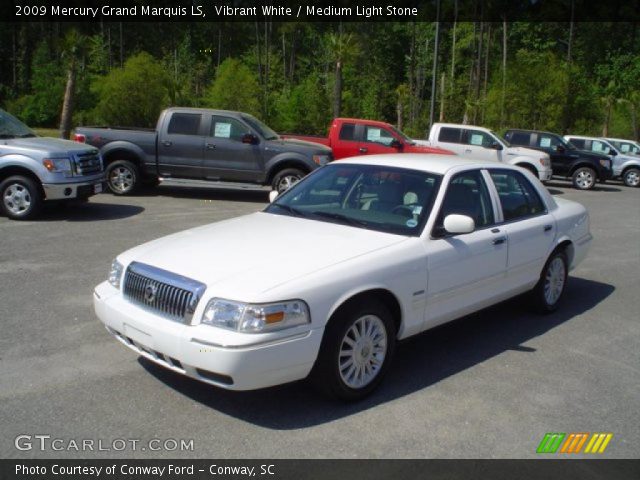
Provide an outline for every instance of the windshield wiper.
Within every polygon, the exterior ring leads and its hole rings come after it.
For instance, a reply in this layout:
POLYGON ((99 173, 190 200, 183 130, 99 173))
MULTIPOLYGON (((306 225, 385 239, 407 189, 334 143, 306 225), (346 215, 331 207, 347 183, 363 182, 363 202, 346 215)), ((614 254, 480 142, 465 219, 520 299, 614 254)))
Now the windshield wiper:
POLYGON ((15 138, 15 135, 11 134, 0 134, 0 139, 10 139, 15 138))
POLYGON ((367 228, 370 225, 366 222, 349 217, 342 214, 332 212, 318 211, 313 211, 312 214, 316 216, 323 217, 331 219, 340 221, 347 224, 354 226, 367 228))
POLYGON ((280 208, 296 216, 304 217, 305 216, 302 211, 299 210, 286 204, 272 203, 271 206, 279 207, 280 208))

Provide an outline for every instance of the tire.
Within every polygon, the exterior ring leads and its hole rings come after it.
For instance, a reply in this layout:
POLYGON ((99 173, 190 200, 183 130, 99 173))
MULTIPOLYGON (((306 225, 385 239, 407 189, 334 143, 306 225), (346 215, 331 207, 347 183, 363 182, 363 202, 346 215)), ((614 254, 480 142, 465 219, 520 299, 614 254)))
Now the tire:
POLYGON ((581 167, 576 169, 572 175, 572 182, 575 189, 582 190, 588 190, 592 189, 595 185, 597 177, 595 170, 589 167, 581 167))
POLYGON ((274 177, 272 183, 272 189, 278 191, 278 193, 282 193, 296 183, 306 175, 302 170, 294 168, 287 168, 278 172, 274 177))
POLYGON ((110 191, 116 195, 129 195, 135 192, 139 186, 140 175, 138 167, 133 163, 127 160, 118 160, 108 164, 106 171, 107 184, 110 191))
POLYGON ((530 294, 531 304, 532 308, 539 313, 547 314, 556 310, 560 303, 566 288, 568 273, 568 260, 565 250, 556 250, 547 261, 543 269, 538 282, 532 290, 530 294))
POLYGON ((623 174, 623 180, 624 184, 628 187, 640 187, 640 169, 636 168, 628 168, 623 174))
POLYGON ((37 216, 42 207, 43 199, 40 189, 37 183, 29 177, 19 176, 11 176, 0 183, 0 209, 10 218, 16 220, 24 220, 31 219, 37 216))
POLYGON ((311 379, 317 389, 328 396, 347 401, 355 401, 364 398, 377 388, 387 371, 395 350, 396 340, 396 330, 391 314, 384 304, 373 299, 362 303, 350 305, 338 312, 326 327, 320 351, 311 375, 311 379), (351 348, 350 343, 357 342, 359 338, 360 343, 351 348))

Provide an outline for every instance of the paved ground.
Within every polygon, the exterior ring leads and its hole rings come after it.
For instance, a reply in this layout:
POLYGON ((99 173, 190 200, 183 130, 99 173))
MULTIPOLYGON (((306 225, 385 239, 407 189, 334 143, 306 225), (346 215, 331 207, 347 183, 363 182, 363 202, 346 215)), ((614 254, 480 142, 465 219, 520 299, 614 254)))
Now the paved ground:
POLYGON ((387 380, 374 396, 357 405, 345 405, 322 399, 303 382, 248 394, 227 392, 178 376, 140 359, 109 336, 92 312, 92 288, 106 277, 111 258, 123 250, 164 234, 262 209, 268 192, 160 186, 154 193, 128 198, 100 195, 87 204, 60 211, 51 210, 38 222, 14 222, 0 216, 0 445, 0 458, 57 457, 149 457, 282 458, 460 457, 475 458, 534 457, 536 447, 546 432, 614 432, 605 457, 637 457, 640 452, 640 331, 638 310, 640 254, 640 192, 613 183, 592 192, 577 192, 564 182, 550 184, 554 194, 580 201, 590 209, 595 240, 591 255, 572 275, 563 309, 549 317, 538 317, 523 310, 516 299, 414 338, 401 346, 387 380), (103 440, 102 448, 121 446, 114 439, 137 439, 144 445, 150 439, 194 439, 192 452, 108 451, 87 452, 38 450, 17 451, 13 442, 18 434, 45 435, 62 439, 58 447, 84 439, 103 440))

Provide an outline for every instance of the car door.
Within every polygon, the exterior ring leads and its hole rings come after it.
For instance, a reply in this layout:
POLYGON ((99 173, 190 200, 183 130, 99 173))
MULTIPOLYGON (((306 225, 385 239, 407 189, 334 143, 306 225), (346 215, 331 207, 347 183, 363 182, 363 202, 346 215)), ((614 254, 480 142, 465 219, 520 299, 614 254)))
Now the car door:
POLYGON ((204 147, 203 114, 190 112, 173 112, 162 132, 157 144, 158 158, 158 168, 160 176, 190 178, 200 178, 204 147))
MULTIPOLYGON (((356 156, 362 154, 359 152, 360 144, 360 137, 362 133, 362 126, 351 122, 343 122, 337 135, 337 140, 331 145, 335 159, 339 159, 347 157, 356 156)), ((335 135, 333 138, 336 139, 335 135)))
POLYGON ((205 148, 202 166, 204 177, 208 179, 219 179, 229 181, 257 181, 262 174, 261 153, 259 144, 251 143, 243 143, 243 137, 247 134, 255 134, 250 127, 238 119, 223 115, 210 115, 209 129, 205 141, 205 148))
POLYGON ((543 133, 534 134, 534 141, 533 146, 547 153, 550 157, 554 174, 567 175, 569 172, 572 161, 575 160, 574 156, 564 146, 561 140, 554 135, 543 133))
POLYGON ((508 248, 508 256, 506 274, 506 282, 512 292, 525 290, 533 286, 537 281, 555 240, 556 234, 556 223, 536 189, 524 174, 517 171, 504 169, 490 169, 489 173, 498 198, 501 210, 501 221, 498 227, 506 236, 508 248))
POLYGON ((440 126, 437 134, 438 134, 437 138, 433 144, 438 147, 447 149, 458 155, 464 155, 465 146, 462 139, 463 129, 456 127, 440 126))
POLYGON ((428 280, 427 285, 427 307, 425 311, 425 328, 429 328, 488 305, 499 299, 505 290, 505 272, 507 264, 507 249, 506 236, 500 227, 496 225, 497 206, 488 189, 486 175, 480 170, 476 169, 460 173, 452 177, 448 185, 427 245, 428 280), (472 217, 476 225, 475 230, 470 234, 450 235, 443 231, 444 218, 450 214, 460 214, 472 217))
POLYGON ((463 153, 465 157, 487 161, 499 161, 500 159, 499 151, 493 148, 490 148, 497 140, 489 134, 480 130, 470 129, 465 129, 462 137, 464 145, 463 153))
POLYGON ((398 148, 390 146, 394 140, 400 141, 390 130, 381 126, 371 125, 364 124, 364 135, 359 147, 359 152, 362 154, 375 154, 398 153, 398 148))

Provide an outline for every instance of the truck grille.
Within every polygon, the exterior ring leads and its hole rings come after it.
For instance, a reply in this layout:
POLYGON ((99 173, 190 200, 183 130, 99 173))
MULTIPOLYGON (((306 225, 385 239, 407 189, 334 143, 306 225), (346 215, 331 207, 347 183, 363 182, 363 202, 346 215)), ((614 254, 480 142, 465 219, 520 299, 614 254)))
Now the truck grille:
POLYGON ((160 313, 164 317, 182 323, 189 323, 200 299, 206 287, 203 283, 148 265, 136 262, 132 262, 127 269, 124 280, 123 291, 125 298, 134 303, 156 313, 160 313))
POLYGON ((98 152, 88 152, 77 154, 75 156, 76 171, 77 175, 90 175, 102 172, 102 163, 98 152))

